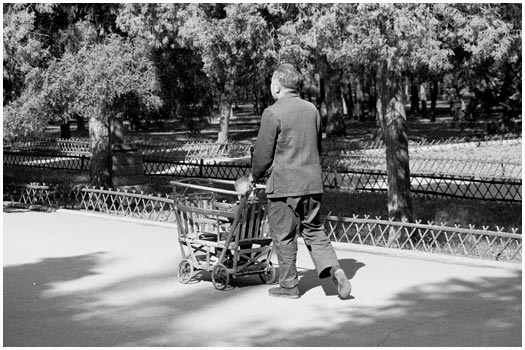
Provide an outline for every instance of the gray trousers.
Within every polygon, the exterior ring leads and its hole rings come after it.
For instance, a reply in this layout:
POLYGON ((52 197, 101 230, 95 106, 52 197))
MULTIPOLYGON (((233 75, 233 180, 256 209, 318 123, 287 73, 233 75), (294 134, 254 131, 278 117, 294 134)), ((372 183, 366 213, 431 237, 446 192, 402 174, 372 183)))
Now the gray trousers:
POLYGON ((298 285, 298 276, 296 267, 297 249, 297 240, 298 234, 302 235, 318 274, 320 278, 329 277, 332 268, 337 269, 339 265, 335 251, 320 221, 320 210, 322 194, 315 194, 298 197, 269 198, 268 217, 273 244, 273 249, 277 256, 279 267, 279 285, 284 288, 292 288, 298 285))

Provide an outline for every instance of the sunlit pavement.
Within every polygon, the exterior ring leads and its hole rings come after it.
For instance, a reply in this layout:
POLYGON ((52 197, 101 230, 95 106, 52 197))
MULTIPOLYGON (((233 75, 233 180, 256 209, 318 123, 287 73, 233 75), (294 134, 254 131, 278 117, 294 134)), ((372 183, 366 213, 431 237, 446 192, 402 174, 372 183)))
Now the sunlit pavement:
POLYGON ((403 347, 412 346, 495 346, 522 346, 522 285, 521 266, 500 268, 458 264, 345 250, 338 250, 338 257, 353 285, 352 299, 340 300, 329 280, 320 281, 317 277, 305 246, 299 246, 298 265, 301 269, 300 300, 268 297, 268 285, 261 284, 258 276, 237 278, 229 290, 216 291, 206 273, 187 285, 177 282, 177 265, 181 258, 175 228, 78 214, 63 211, 54 213, 32 212, 3 212, 3 346, 10 346, 244 346, 280 347, 285 346, 403 347))

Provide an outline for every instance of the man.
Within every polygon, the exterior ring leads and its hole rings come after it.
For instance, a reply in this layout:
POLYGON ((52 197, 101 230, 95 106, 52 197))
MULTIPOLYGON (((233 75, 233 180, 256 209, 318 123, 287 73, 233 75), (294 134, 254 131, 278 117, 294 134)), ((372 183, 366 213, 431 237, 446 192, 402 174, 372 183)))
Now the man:
POLYGON ((351 286, 344 272, 340 267, 335 252, 320 220, 320 208, 323 189, 320 160, 321 146, 321 120, 316 107, 311 103, 303 100, 297 95, 302 83, 302 76, 291 64, 282 64, 274 72, 270 87, 272 95, 276 102, 263 112, 260 128, 255 145, 252 161, 252 181, 256 181, 264 176, 266 172, 270 172, 266 185, 266 193, 269 201, 268 218, 273 242, 279 265, 279 287, 271 288, 269 294, 276 297, 299 298, 298 277, 296 266, 297 248, 297 228, 302 235, 320 278, 332 277, 337 287, 339 296, 344 300, 350 296, 351 286))

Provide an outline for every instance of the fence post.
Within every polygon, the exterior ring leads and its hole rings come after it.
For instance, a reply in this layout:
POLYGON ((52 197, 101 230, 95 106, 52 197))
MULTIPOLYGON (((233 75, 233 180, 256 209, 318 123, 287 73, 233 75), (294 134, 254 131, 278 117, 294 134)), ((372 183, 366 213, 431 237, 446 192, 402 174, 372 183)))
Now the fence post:
POLYGON ((199 172, 199 177, 203 178, 201 177, 203 177, 203 172, 204 162, 202 158, 200 159, 199 172))

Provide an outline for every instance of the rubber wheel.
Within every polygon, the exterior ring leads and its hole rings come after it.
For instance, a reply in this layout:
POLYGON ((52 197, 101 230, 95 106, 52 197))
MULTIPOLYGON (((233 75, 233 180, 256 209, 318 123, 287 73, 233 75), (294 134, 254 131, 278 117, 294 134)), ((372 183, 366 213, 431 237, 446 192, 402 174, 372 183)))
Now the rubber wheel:
POLYGON ((217 290, 223 290, 228 286, 229 280, 229 275, 225 266, 221 264, 216 264, 212 270, 211 276, 212 278, 212 282, 214 286, 217 290))
POLYGON ((261 278, 262 282, 267 284, 271 284, 275 283, 276 279, 276 269, 271 262, 269 262, 265 271, 260 273, 259 276, 261 278))
POLYGON ((182 283, 186 284, 190 281, 194 273, 194 269, 192 264, 191 263, 188 259, 184 259, 179 263, 178 270, 178 280, 182 283))

